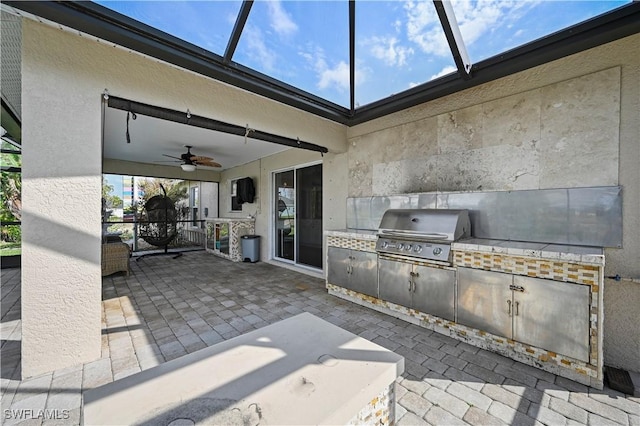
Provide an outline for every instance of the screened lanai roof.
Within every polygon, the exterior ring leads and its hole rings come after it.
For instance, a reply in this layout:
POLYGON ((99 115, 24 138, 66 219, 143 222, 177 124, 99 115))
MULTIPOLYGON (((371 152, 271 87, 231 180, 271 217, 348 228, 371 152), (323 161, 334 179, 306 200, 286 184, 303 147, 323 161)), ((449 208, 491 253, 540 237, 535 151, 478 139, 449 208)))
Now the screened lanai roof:
MULTIPOLYGON (((347 108, 350 102, 349 1, 255 1, 252 6, 231 60, 347 108)), ((451 51, 433 2, 417 1, 355 1, 355 108, 362 106, 457 71, 451 51)), ((455 17, 471 61, 477 62, 609 11, 630 1, 463 1, 452 1, 455 17)), ((97 3, 217 54, 224 55, 242 4, 236 1, 120 1, 98 0, 97 3)))
POLYGON ((607 1, 496 0, 406 1, 337 0, 329 1, 121 1, 99 0, 95 2, 5 2, 15 7, 158 58, 346 124, 355 124, 568 55, 640 31, 640 4, 629 0, 607 1))

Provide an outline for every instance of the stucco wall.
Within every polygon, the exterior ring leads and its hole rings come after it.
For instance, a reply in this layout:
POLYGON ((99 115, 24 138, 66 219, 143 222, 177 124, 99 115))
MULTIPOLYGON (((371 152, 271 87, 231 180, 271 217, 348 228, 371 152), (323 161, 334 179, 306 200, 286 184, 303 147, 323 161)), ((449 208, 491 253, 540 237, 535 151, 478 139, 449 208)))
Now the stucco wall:
POLYGON ((315 143, 336 152, 346 151, 346 130, 344 126, 227 85, 95 40, 29 20, 23 19, 22 111, 24 148, 23 161, 23 267, 22 290, 23 320, 22 375, 26 377, 95 359, 100 356, 100 312, 101 282, 100 274, 101 138, 101 94, 106 87, 112 95, 172 109, 189 110, 195 114, 268 132, 315 143))
MULTIPOLYGON (((272 172, 289 168, 303 164, 316 163, 324 159, 319 153, 298 149, 290 149, 232 169, 222 172, 220 184, 220 217, 246 217, 250 214, 256 218, 256 235, 261 235, 260 256, 262 261, 267 261, 271 259, 273 254, 272 242, 270 236, 273 232, 273 213, 272 172), (256 190, 256 197, 253 203, 246 203, 242 205, 242 212, 231 212, 231 181, 243 177, 253 177, 256 190)), ((323 219, 327 215, 328 207, 325 201, 323 205, 323 219)), ((327 178, 323 172, 323 187, 327 178)))
MULTIPOLYGON (((68 79, 75 65, 68 55, 56 56, 57 49, 43 41, 52 30, 44 30, 29 22, 23 22, 22 93, 22 132, 24 144, 22 159, 23 242, 22 255, 22 376, 27 377, 98 358, 101 354, 101 270, 100 266, 101 220, 100 214, 101 196, 101 119, 98 87, 86 78, 68 79)), ((93 67, 79 58, 80 66, 93 67)))
MULTIPOLYGON (((606 249, 606 275, 640 277, 640 133, 640 34, 621 40, 394 114, 350 128, 348 153, 339 155, 348 161, 348 193, 351 197, 429 191, 505 190, 616 185, 623 185, 623 249, 606 249)), ((606 364, 640 372, 640 330, 637 319, 640 312, 640 285, 607 280, 605 285, 604 354, 606 364)))

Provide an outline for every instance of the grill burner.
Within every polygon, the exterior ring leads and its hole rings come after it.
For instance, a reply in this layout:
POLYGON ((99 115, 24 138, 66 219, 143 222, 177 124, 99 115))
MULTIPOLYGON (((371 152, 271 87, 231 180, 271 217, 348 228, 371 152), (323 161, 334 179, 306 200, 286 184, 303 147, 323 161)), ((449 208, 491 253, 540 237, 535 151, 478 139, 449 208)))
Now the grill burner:
POLYGON ((385 212, 381 220, 376 247, 377 252, 413 257, 423 260, 432 260, 451 263, 451 243, 465 237, 471 237, 468 210, 424 209, 390 209, 385 212))

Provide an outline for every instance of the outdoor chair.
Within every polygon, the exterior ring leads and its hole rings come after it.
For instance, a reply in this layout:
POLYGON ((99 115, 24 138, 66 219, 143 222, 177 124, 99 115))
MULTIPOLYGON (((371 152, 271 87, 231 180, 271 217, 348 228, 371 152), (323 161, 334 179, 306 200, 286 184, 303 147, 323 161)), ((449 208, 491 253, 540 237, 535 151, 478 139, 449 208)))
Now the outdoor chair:
POLYGON ((127 243, 121 242, 109 242, 102 244, 102 277, 121 271, 125 272, 128 277, 129 273, 129 269, 130 249, 127 243))

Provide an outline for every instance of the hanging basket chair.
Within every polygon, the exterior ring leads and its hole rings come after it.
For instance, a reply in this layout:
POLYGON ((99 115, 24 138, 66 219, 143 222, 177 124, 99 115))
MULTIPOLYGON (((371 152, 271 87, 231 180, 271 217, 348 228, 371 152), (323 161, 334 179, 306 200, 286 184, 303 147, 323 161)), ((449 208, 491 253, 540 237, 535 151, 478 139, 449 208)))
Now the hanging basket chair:
POLYGON ((145 241, 150 244, 159 247, 166 247, 177 237, 177 212, 173 201, 165 195, 157 195, 150 198, 144 205, 144 211, 140 221, 139 235, 145 241))

